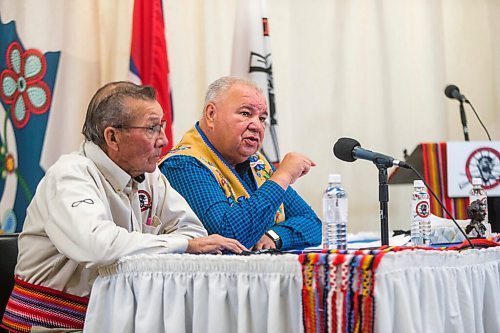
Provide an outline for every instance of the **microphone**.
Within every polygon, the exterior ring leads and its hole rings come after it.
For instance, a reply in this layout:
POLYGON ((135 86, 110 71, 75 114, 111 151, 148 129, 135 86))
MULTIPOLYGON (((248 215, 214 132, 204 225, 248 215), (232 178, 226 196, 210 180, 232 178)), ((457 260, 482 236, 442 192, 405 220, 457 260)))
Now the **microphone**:
POLYGON ((363 149, 358 141, 353 138, 339 138, 334 145, 333 151, 335 156, 341 160, 348 162, 352 162, 358 159, 363 159, 371 161, 379 167, 379 192, 381 227, 381 241, 382 245, 388 245, 388 223, 387 204, 388 200, 387 181, 387 170, 380 167, 380 165, 387 167, 398 166, 412 170, 424 183, 430 192, 466 239, 470 247, 475 248, 470 239, 451 214, 427 183, 424 178, 412 165, 402 161, 397 160, 389 156, 363 149))
POLYGON ((373 152, 369 150, 362 148, 360 144, 357 140, 351 138, 347 138, 343 137, 338 139, 333 148, 334 155, 339 159, 348 162, 352 162, 358 159, 361 159, 371 161, 375 164, 387 167, 397 166, 409 169, 411 167, 403 161, 398 160, 386 155, 379 153, 373 152))
POLYGON ((445 94, 448 98, 453 99, 460 101, 460 113, 465 139, 467 141, 469 141, 469 136, 466 117, 463 107, 464 102, 468 104, 472 109, 476 117, 485 131, 488 137, 489 141, 491 141, 491 137, 487 129, 483 123, 475 109, 468 99, 463 95, 460 92, 459 88, 454 85, 448 85, 445 89, 445 94))
POLYGON ((453 85, 449 85, 445 88, 445 92, 444 90, 446 96, 451 99, 455 99, 461 102, 468 102, 468 101, 465 96, 461 94, 459 89, 457 86, 453 85))
POLYGON ((469 141, 469 133, 468 129, 466 116, 464 108, 463 103, 469 101, 464 97, 466 96, 461 95, 458 87, 454 85, 448 85, 445 89, 445 95, 451 99, 455 99, 459 101, 460 103, 460 114, 463 130, 465 141, 469 141))

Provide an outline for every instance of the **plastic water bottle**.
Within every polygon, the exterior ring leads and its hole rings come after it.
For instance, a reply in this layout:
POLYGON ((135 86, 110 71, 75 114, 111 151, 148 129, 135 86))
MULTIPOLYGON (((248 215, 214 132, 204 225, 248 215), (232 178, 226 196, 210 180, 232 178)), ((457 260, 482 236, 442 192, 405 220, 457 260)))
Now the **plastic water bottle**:
POLYGON ((347 249, 346 227, 348 218, 348 200, 346 191, 341 187, 341 176, 337 174, 330 174, 328 178, 329 184, 323 195, 323 249, 338 249, 343 250, 347 249))
POLYGON ((489 224, 488 213, 487 198, 487 194, 485 190, 482 186, 482 182, 481 178, 472 178, 472 187, 471 191, 469 195, 469 205, 476 200, 480 200, 484 209, 485 217, 483 223, 486 228, 486 237, 491 237, 491 225, 489 224))
POLYGON ((411 242, 413 246, 426 246, 430 245, 431 224, 430 223, 430 205, 429 196, 422 180, 414 180, 414 190, 412 195, 411 208, 411 242))

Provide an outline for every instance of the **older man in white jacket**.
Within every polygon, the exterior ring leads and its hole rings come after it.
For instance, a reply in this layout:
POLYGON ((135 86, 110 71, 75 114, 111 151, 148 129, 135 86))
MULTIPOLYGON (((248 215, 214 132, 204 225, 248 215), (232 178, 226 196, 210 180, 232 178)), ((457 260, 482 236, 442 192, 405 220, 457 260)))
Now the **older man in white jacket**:
POLYGON ((62 157, 49 169, 39 185, 28 210, 22 233, 19 237, 19 254, 15 274, 15 285, 3 318, 2 326, 14 332, 25 332, 38 327, 73 329, 82 329, 90 291, 97 274, 97 266, 111 263, 124 256, 145 253, 220 253, 224 251, 240 252, 245 249, 238 241, 215 235, 208 236, 206 231, 187 203, 172 187, 156 166, 162 149, 167 143, 162 109, 155 97, 154 89, 125 82, 115 82, 106 85, 97 91, 89 105, 83 131, 85 139, 79 151, 62 157))

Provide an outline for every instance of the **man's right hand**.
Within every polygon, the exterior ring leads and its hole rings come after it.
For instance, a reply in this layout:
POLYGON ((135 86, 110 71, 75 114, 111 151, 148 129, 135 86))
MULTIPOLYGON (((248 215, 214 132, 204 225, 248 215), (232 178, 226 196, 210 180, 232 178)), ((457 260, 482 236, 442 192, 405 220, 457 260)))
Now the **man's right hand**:
POLYGON ((269 179, 275 182, 281 186, 285 190, 292 184, 300 177, 308 173, 311 167, 315 166, 317 164, 304 155, 299 153, 291 152, 286 154, 276 171, 269 179))
POLYGON ((244 246, 237 240, 223 237, 217 234, 213 234, 206 237, 195 238, 188 241, 188 246, 185 253, 199 254, 203 253, 222 254, 226 250, 235 253, 240 253, 243 251, 248 251, 248 249, 244 246))

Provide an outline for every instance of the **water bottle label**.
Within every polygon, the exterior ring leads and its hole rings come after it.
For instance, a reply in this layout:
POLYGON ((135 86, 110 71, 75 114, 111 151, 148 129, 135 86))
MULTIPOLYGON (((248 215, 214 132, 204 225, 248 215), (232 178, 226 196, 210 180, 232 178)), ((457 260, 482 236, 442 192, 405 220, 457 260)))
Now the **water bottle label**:
POLYGON ((423 220, 428 218, 430 214, 430 211, 429 202, 425 200, 421 201, 413 202, 412 206, 413 219, 418 219, 423 220))

